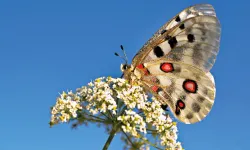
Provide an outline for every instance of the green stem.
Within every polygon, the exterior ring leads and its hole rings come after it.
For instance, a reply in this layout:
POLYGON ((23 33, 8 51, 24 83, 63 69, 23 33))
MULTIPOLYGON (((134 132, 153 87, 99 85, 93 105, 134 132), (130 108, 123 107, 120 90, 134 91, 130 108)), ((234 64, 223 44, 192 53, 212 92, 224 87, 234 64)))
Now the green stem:
POLYGON ((115 124, 112 128, 112 129, 108 138, 103 148, 103 150, 108 150, 108 148, 114 137, 117 131, 117 128, 115 124))
POLYGON ((104 114, 106 113, 101 112, 102 116, 103 115, 108 119, 110 118, 106 115, 104 114))
POLYGON ((133 147, 135 147, 129 136, 123 131, 122 131, 125 135, 132 146, 133 147))
POLYGON ((92 115, 88 114, 85 115, 89 115, 87 116, 95 118, 99 120, 105 121, 105 119, 92 115))

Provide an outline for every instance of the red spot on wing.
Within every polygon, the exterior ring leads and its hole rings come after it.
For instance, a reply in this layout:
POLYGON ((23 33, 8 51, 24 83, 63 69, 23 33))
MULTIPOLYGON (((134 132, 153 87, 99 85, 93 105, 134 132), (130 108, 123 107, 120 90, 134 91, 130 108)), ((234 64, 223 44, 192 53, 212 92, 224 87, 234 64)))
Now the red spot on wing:
POLYGON ((184 109, 185 108, 185 104, 182 100, 178 100, 177 102, 177 106, 181 109, 184 109))
POLYGON ((191 80, 185 80, 183 83, 183 88, 188 92, 192 93, 196 93, 196 92, 198 88, 197 83, 195 81, 191 80))
POLYGON ((144 69, 144 65, 142 64, 140 64, 136 66, 138 67, 136 68, 140 69, 144 69))
POLYGON ((180 108, 184 107, 184 103, 181 102, 178 104, 180 108))
POLYGON ((143 70, 144 75, 149 75, 149 71, 145 68, 143 64, 139 64, 138 66, 137 64, 137 68, 141 70, 142 72, 143 70))
POLYGON ((144 75, 149 75, 149 72, 146 68, 144 71, 144 75))
POLYGON ((159 88, 159 87, 155 85, 151 87, 152 91, 157 92, 159 88))
POLYGON ((170 72, 174 71, 173 64, 171 63, 162 63, 160 67, 160 68, 162 71, 167 73, 170 72))

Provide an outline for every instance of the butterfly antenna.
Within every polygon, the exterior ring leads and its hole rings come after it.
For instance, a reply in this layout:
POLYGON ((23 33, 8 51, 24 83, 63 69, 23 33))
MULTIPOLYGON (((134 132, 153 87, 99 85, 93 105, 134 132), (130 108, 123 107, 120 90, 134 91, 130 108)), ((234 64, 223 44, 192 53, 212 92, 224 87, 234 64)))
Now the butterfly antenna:
POLYGON ((125 57, 120 56, 119 54, 115 52, 114 54, 119 57, 123 59, 125 62, 126 65, 128 62, 127 56, 125 51, 122 45, 120 47, 123 52, 124 56, 125 57))
POLYGON ((123 45, 120 45, 121 50, 122 50, 125 57, 124 60, 125 58, 126 65, 128 61, 128 59, 126 53, 123 47, 123 45))
POLYGON ((127 60, 123 57, 119 55, 119 54, 115 52, 114 54, 119 57, 123 59, 126 63, 127 65, 127 60))

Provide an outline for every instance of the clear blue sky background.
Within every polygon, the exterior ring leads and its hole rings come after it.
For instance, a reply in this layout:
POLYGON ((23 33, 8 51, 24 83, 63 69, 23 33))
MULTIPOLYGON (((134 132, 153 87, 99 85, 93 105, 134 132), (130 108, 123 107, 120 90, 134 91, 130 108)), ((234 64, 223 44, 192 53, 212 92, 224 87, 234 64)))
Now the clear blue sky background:
MULTIPOLYGON (((69 1, 61 0, 0 0, 0 7, 0 118, 0 150, 100 150, 108 136, 103 129, 95 126, 82 127, 77 130, 71 130, 68 124, 58 125, 51 129, 48 124, 50 118, 49 107, 55 104, 55 100, 60 91, 74 89, 86 84, 92 79, 102 76, 108 76, 119 77, 121 60, 112 54, 116 51, 120 51, 119 45, 123 44, 127 52, 130 61, 136 53, 158 28, 180 11, 191 5, 204 2, 212 4, 215 8, 222 27, 221 48, 215 65, 212 70, 216 80, 217 92, 216 102, 209 116, 203 122, 192 125, 178 124, 179 130, 179 138, 186 150, 248 150, 250 139, 249 135, 250 119, 249 114, 250 100, 249 96, 250 76, 249 64, 250 47, 249 32, 250 24, 249 1, 245 0, 229 1, 204 1, 198 0, 188 1, 152 0, 148 1, 142 0, 94 0, 90 1, 82 0, 69 1)), ((110 146, 110 150, 121 150, 121 143, 118 136, 110 146)))

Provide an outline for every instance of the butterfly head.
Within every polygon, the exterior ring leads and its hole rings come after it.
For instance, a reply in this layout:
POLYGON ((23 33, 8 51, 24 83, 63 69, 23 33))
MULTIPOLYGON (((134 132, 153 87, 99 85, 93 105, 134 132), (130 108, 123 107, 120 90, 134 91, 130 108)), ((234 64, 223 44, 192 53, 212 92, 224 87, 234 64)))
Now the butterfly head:
POLYGON ((129 65, 128 62, 128 60, 124 49, 122 45, 121 46, 121 50, 123 51, 124 57, 121 56, 117 53, 115 53, 115 55, 123 59, 126 62, 123 64, 121 64, 120 68, 123 73, 121 78, 123 77, 125 79, 129 81, 129 83, 133 84, 136 83, 137 83, 137 78, 134 73, 134 69, 133 65, 129 65))
POLYGON ((131 65, 125 64, 121 64, 120 68, 122 72, 127 71, 125 70, 129 70, 130 66, 131 65))
POLYGON ((131 66, 127 64, 121 64, 120 68, 123 73, 123 77, 127 80, 130 80, 131 70, 131 66))
POLYGON ((139 79, 134 72, 134 68, 133 65, 123 64, 121 64, 121 70, 123 73, 122 77, 127 80, 130 84, 134 85, 138 85, 139 84, 138 79, 139 79))

